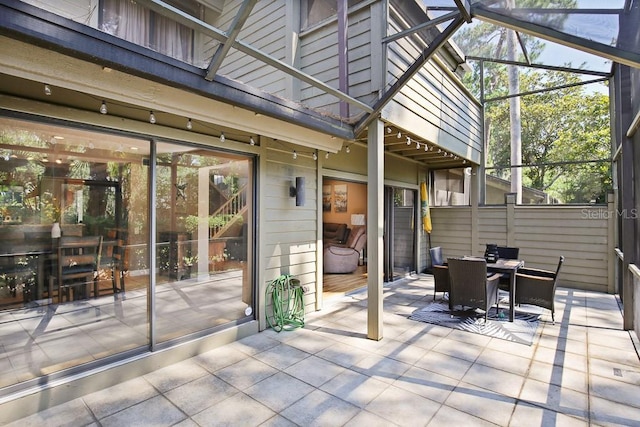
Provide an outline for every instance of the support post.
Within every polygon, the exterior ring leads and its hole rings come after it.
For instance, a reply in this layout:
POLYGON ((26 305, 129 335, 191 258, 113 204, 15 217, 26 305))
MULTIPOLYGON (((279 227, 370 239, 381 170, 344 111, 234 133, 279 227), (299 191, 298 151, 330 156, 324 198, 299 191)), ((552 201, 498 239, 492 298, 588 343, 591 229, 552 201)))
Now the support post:
POLYGON ((384 196, 384 123, 376 118, 368 127, 368 141, 367 148, 368 162, 367 169, 368 175, 367 198, 367 256, 368 263, 367 268, 368 272, 367 285, 368 296, 367 337, 373 340, 381 340, 383 336, 383 240, 384 218, 383 212, 384 196))

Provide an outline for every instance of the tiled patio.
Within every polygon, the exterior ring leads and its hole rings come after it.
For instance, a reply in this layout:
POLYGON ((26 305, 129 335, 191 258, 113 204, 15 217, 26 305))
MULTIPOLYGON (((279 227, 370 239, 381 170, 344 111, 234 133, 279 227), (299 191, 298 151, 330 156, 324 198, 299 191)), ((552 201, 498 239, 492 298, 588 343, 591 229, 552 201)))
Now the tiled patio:
POLYGON ((432 276, 422 275, 385 286, 384 340, 377 342, 366 339, 366 292, 357 292, 330 301, 324 311, 307 315, 307 327, 299 330, 277 333, 269 330, 102 391, 90 394, 10 424, 17 426, 89 425, 188 426, 228 425, 239 426, 300 426, 479 425, 521 426, 640 425, 640 362, 630 333, 621 329, 622 318, 616 296, 561 288, 556 295, 556 324, 552 324, 546 311, 532 346, 408 320, 407 316, 433 299, 432 276))

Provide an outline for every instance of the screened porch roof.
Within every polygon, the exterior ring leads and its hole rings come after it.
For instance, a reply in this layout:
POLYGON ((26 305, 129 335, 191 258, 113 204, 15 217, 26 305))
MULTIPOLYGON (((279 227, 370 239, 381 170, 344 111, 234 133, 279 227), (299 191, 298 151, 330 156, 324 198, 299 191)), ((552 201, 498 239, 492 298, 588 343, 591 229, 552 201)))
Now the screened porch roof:
MULTIPOLYGON (((254 29, 244 28, 258 0, 244 0, 235 11, 236 15, 227 29, 216 28, 175 8, 160 0, 140 0, 136 2, 169 17, 212 38, 217 43, 206 63, 197 65, 205 83, 181 82, 187 89, 202 90, 217 96, 220 100, 286 121, 292 121, 295 100, 281 98, 283 93, 273 94, 267 100, 254 89, 239 81, 230 82, 218 73, 220 64, 231 57, 230 52, 239 53, 244 59, 265 63, 264 69, 308 84, 315 90, 352 106, 351 115, 340 117, 298 105, 293 121, 347 141, 366 141, 367 127, 412 77, 438 52, 465 67, 465 60, 513 62, 524 67, 559 69, 583 75, 585 80, 603 81, 610 77, 613 61, 640 68, 640 57, 637 27, 638 4, 632 0, 613 0, 605 3, 593 0, 552 0, 547 7, 529 8, 526 0, 420 0, 411 27, 395 34, 388 34, 386 43, 417 33, 428 34, 426 47, 406 66, 398 80, 388 84, 378 98, 366 102, 353 96, 320 74, 314 75, 246 42, 242 37, 254 29), (499 29, 509 28, 516 31, 521 41, 526 37, 533 38, 543 46, 542 53, 533 57, 522 42, 515 60, 506 56, 499 37, 474 45, 466 42, 464 51, 457 48, 464 43, 455 37, 480 22, 487 22, 499 29), (513 8, 507 9, 504 4, 513 1, 513 8)), ((444 160, 440 167, 462 166, 463 159, 443 158, 416 150, 408 150, 401 154, 430 165, 436 160, 444 160)), ((129 72, 145 75, 158 71, 147 69, 135 69, 129 66, 129 72)), ((5 27, 15 31, 13 22, 7 22, 5 27)), ((392 7, 405 3, 390 2, 392 7)), ((63 49, 66 40, 60 38, 63 49)), ((96 54, 87 50, 84 55, 96 54)), ((58 30, 50 35, 55 38, 58 30)), ((400 130, 390 129, 393 134, 400 130)), ((176 75, 172 72, 167 78, 176 75)))
MULTIPOLYGON (((578 73, 584 82, 604 83, 611 75, 613 61, 634 67, 640 67, 637 37, 637 23, 632 20, 634 4, 633 0, 614 0, 607 2, 592 0, 554 0, 544 7, 529 7, 530 0, 423 0, 425 14, 418 17, 419 24, 399 34, 388 34, 389 41, 418 32, 431 31, 432 41, 394 84, 389 85, 376 101, 368 104, 352 97, 345 91, 322 81, 319 76, 311 75, 241 41, 242 30, 256 4, 256 0, 245 0, 239 8, 230 28, 225 31, 209 27, 159 0, 140 0, 154 10, 174 17, 213 36, 219 44, 207 67, 206 79, 212 81, 231 49, 239 50, 245 55, 264 63, 278 72, 290 75, 353 106, 354 116, 339 118, 353 126, 354 140, 365 140, 367 126, 402 87, 440 49, 446 50, 449 56, 460 60, 460 67, 467 61, 491 61, 522 66, 578 73), (504 28, 517 31, 519 43, 516 57, 507 55, 503 38, 479 39, 476 44, 459 41, 455 38, 480 22, 484 22, 496 27, 495 34, 504 34, 504 28), (527 51, 525 37, 537 44, 539 54, 533 55, 527 51), (457 47, 461 45, 466 47, 461 53, 457 47)), ((444 165, 453 166, 462 161, 423 154, 415 150, 408 150, 404 155, 428 162, 436 159, 445 160, 444 165)))

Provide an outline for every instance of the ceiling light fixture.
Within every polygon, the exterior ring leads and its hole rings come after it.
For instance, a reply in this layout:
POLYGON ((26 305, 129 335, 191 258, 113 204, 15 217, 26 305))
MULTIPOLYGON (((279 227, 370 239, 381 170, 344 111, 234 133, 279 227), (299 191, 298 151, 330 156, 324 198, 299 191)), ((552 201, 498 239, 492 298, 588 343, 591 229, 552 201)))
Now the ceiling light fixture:
POLYGON ((52 95, 52 91, 50 86, 47 84, 45 84, 44 87, 44 93, 46 96, 50 96, 52 95))
POLYGON ((252 137, 250 137, 250 144, 251 146, 255 146, 255 139, 252 137))
POLYGON ((297 159, 298 156, 296 151, 294 149, 293 154, 293 158, 294 160, 297 159))
POLYGON ((100 110, 99 110, 101 114, 107 114, 108 112, 106 102, 103 100, 100 107, 100 110))
POLYGON ((224 143, 226 140, 226 138, 223 131, 220 135, 220 141, 224 143))
POLYGON ((347 154, 349 154, 351 150, 350 151, 350 146, 347 146, 345 150, 347 154))
POLYGON ((411 145, 411 139, 408 135, 406 139, 406 144, 409 145, 411 145))
POLYGON ((403 138, 402 137, 402 136, 401 132, 398 132, 397 137, 399 139, 403 138))
POLYGON ((154 111, 150 111, 149 120, 149 121, 151 124, 155 124, 156 122, 156 118, 154 113, 152 112, 154 111))
POLYGON ((189 117, 186 124, 187 131, 188 130, 192 130, 193 126, 192 120, 189 117))
POLYGON ((318 160, 318 157, 316 152, 314 150, 312 157, 314 161, 318 160))
POLYGON ((325 159, 328 159, 329 157, 329 152, 326 152, 325 155, 325 159))
POLYGON ((420 148, 420 143, 418 142, 416 142, 416 150, 419 150, 420 148))

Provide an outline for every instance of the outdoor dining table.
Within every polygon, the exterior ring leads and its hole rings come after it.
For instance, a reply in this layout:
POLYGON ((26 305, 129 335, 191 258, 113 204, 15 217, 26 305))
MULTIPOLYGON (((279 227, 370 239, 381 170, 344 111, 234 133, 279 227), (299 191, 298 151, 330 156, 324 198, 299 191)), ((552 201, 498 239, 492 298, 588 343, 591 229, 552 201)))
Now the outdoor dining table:
POLYGON ((499 259, 494 263, 487 263, 487 271, 497 273, 509 274, 510 281, 509 294, 509 321, 514 322, 515 306, 516 278, 517 269, 524 266, 524 260, 499 259))

